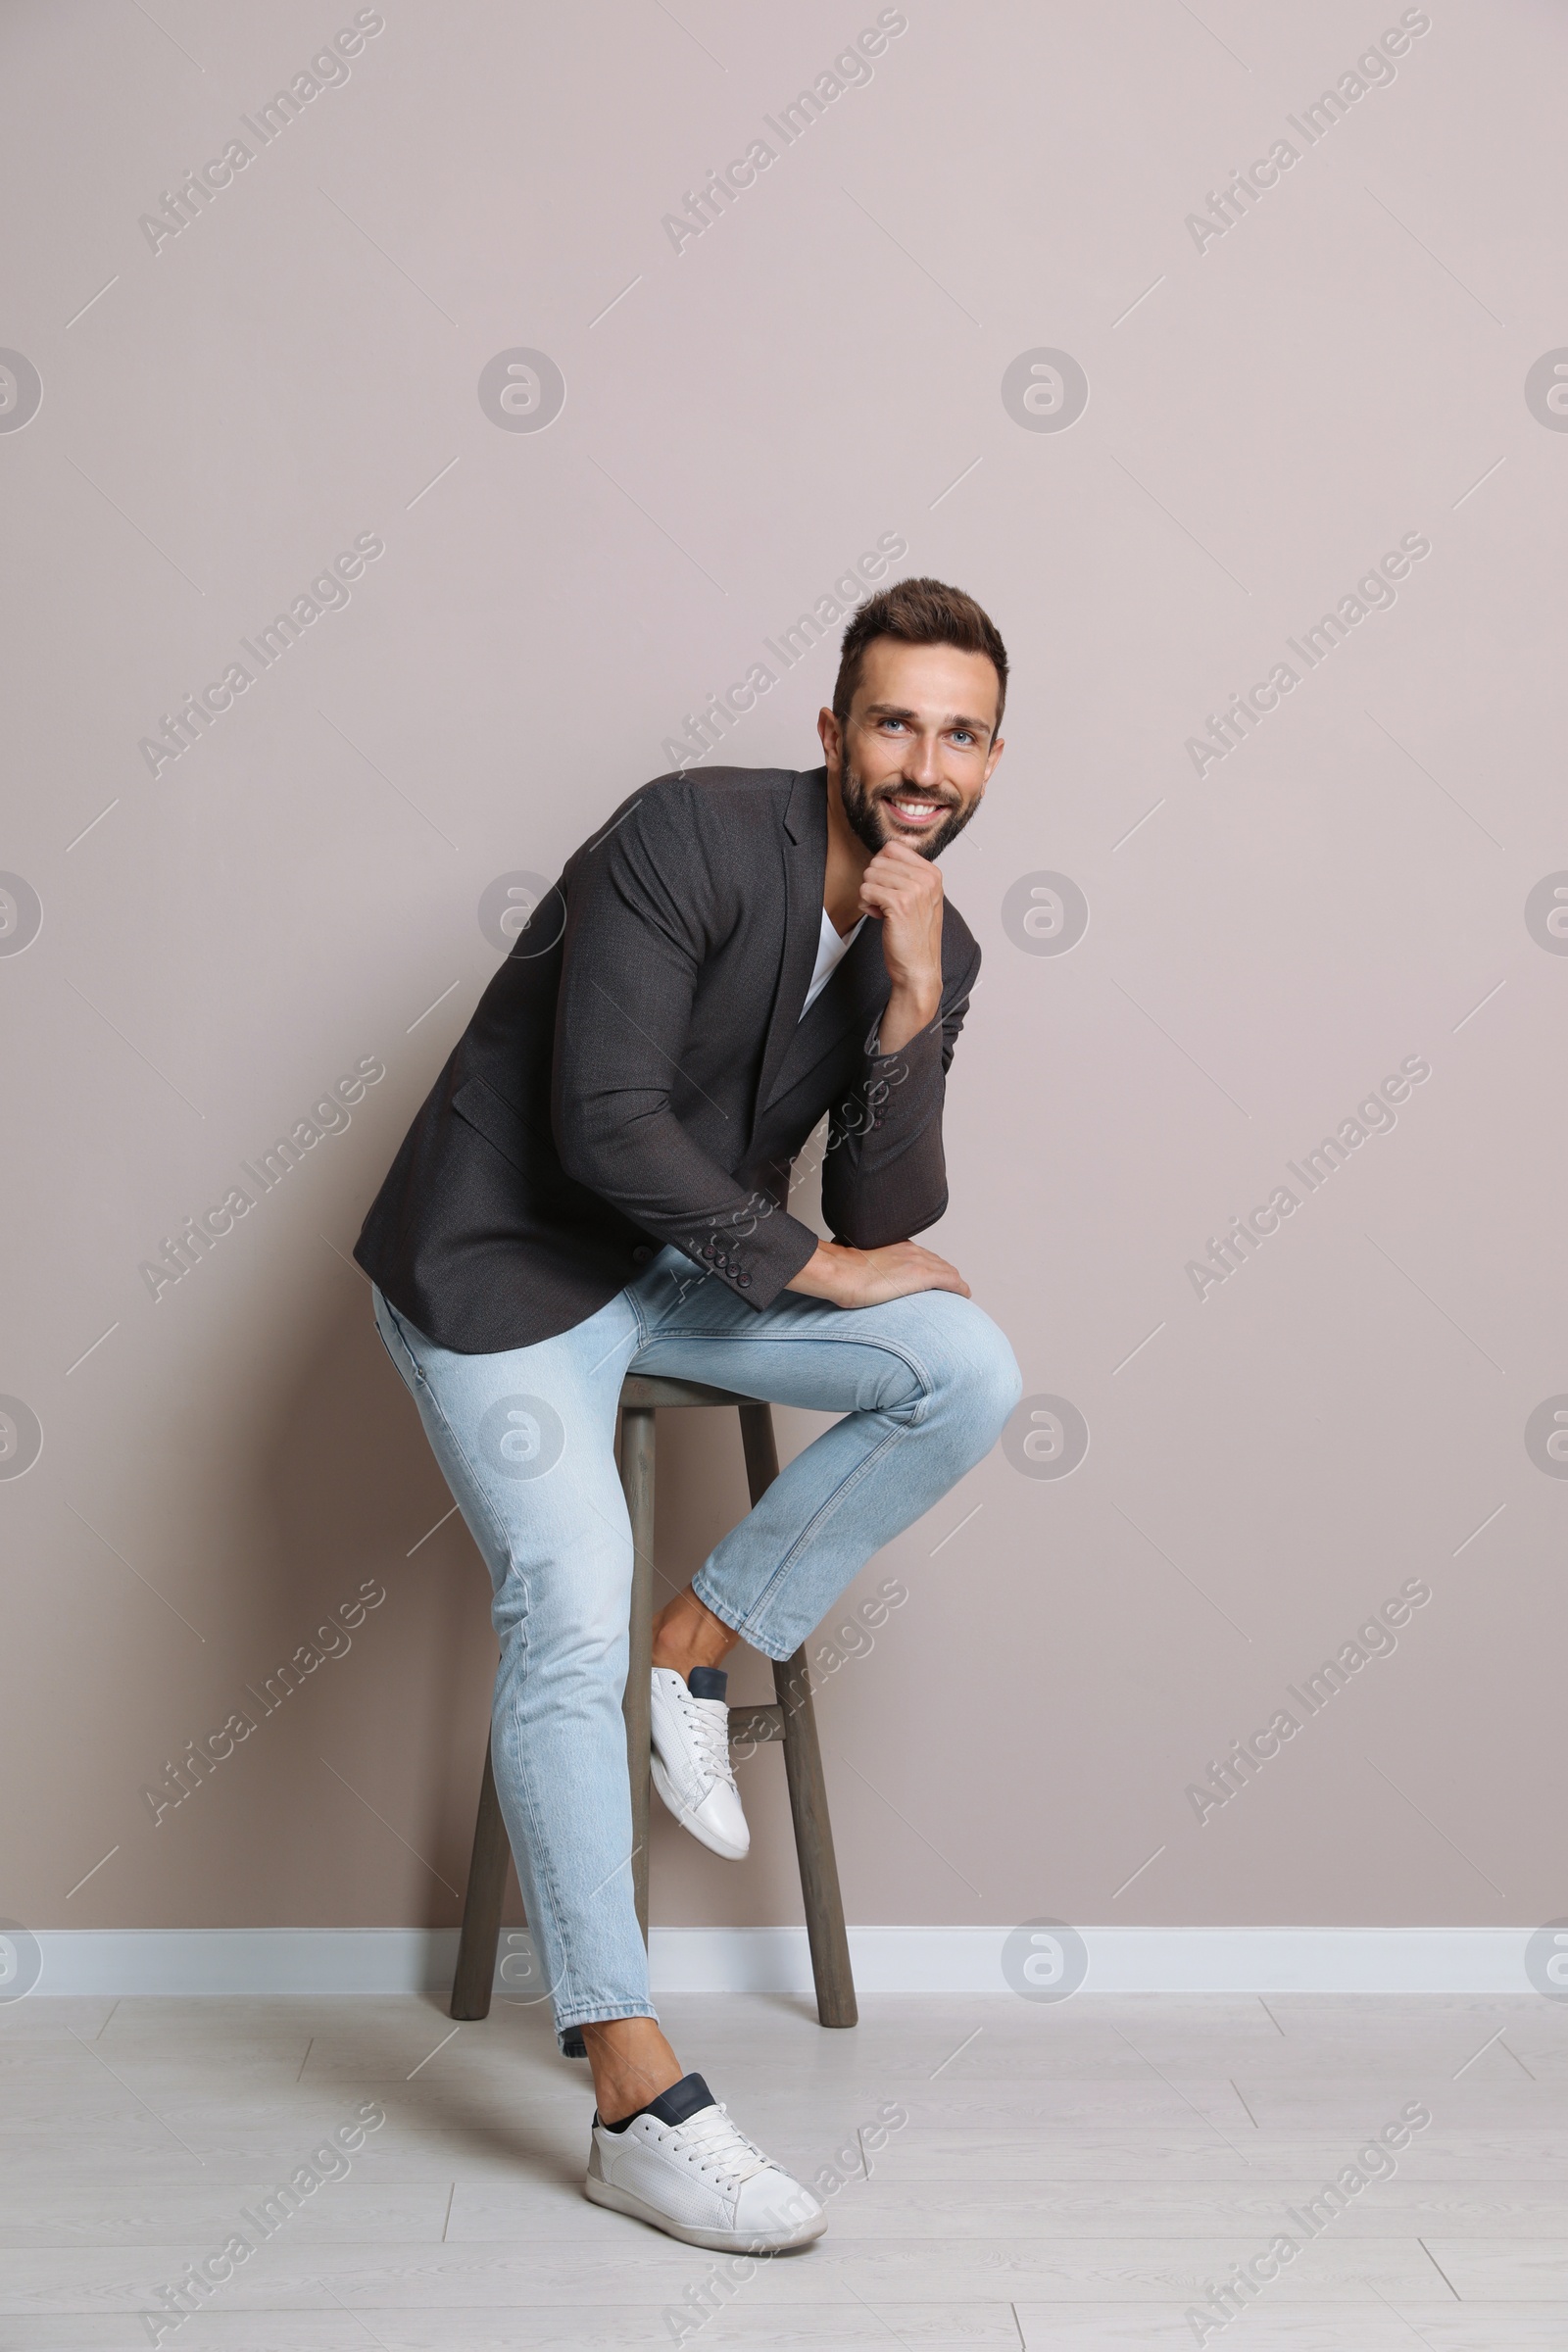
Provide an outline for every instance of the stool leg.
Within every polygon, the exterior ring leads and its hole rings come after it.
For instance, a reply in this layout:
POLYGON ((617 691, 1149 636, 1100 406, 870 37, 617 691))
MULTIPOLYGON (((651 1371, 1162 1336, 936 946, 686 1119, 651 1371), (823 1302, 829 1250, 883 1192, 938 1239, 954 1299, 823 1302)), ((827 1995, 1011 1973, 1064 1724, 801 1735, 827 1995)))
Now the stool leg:
POLYGON ((633 1555, 627 1681, 623 1702, 631 1802, 633 1888, 638 1921, 646 1946, 648 1938, 652 1637, 655 1477, 655 1411, 652 1407, 628 1406, 621 1410, 621 1479, 630 1516, 633 1555))
MULTIPOLYGON (((787 1661, 774 1664, 775 1691, 782 1710, 786 1771, 820 2024, 827 2029, 857 2025, 858 2010, 808 1663, 804 1645, 787 1661)), ((751 1498, 754 1507, 779 1471, 770 1407, 765 1403, 749 1403, 739 1408, 751 1498)))
POLYGON ((858 2009, 806 1652, 803 1645, 788 1661, 774 1664, 775 1690, 783 1712, 785 1764, 820 2024, 825 2028, 852 2027, 858 2023, 858 2009))
POLYGON ((510 1846, 499 1801, 488 1740, 449 2015, 464 2021, 481 2020, 489 2014, 501 1927, 510 1846))
POLYGON ((738 1407, 751 1504, 754 1508, 780 1472, 770 1405, 763 1402, 747 1402, 738 1407))

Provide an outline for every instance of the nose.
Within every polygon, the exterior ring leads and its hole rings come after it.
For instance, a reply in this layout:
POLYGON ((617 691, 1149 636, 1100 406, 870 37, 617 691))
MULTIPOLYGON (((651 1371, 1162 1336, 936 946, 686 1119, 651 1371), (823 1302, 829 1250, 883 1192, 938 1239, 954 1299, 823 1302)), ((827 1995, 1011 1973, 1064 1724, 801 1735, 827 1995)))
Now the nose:
POLYGON ((936 737, 922 737, 911 747, 903 768, 904 781, 911 785, 920 785, 933 792, 944 784, 938 743, 936 737))

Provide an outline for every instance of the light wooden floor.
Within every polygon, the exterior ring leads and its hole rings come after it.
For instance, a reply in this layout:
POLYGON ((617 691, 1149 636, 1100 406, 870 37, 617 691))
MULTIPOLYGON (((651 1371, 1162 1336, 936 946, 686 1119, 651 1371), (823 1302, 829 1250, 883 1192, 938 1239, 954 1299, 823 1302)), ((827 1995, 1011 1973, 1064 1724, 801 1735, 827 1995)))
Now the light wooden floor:
MULTIPOLYGON (((1038 2352, 1107 2352, 1194 2343, 1184 2308, 1290 2225, 1283 2219, 1411 2100, 1431 2109, 1433 2125, 1212 2345, 1309 2352, 1561 2352, 1568 2343, 1568 2011, 1544 2000, 1079 1997, 1055 2007, 1004 1997, 870 2000, 858 2031, 827 2034, 802 2007, 759 1997, 669 2001, 664 2018, 678 2048, 765 2147, 808 2179, 836 2166, 828 2237, 803 2254, 761 2265, 687 2341, 702 2347, 1020 2346, 1038 2352), (888 2102, 908 2114, 865 2169, 857 2135, 888 2102)), ((712 2273, 713 2259, 586 2204, 580 2193, 591 2101, 584 2069, 560 2059, 537 2012, 507 2006, 456 2033, 436 1999, 57 2000, 0 2005, 0 2352, 112 2352, 149 2342, 136 2317, 155 2286, 220 2247, 240 2217, 367 2097, 384 2102, 387 2124, 169 2343, 185 2352, 448 2352, 668 2345, 676 2339, 664 2315, 712 2273)))

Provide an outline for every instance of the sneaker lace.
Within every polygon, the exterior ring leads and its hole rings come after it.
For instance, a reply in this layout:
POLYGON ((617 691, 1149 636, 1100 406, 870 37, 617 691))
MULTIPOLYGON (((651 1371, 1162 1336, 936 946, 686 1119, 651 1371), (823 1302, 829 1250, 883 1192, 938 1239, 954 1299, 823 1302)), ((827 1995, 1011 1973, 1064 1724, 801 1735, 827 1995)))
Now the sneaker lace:
POLYGON ((688 1697, 682 1709, 699 1766, 709 1779, 737 1789, 729 1748, 728 1708, 723 1702, 695 1700, 688 1697))
POLYGON ((660 2139, 673 2144, 673 2150, 704 2175, 713 2174, 722 2187, 737 2187, 756 2175, 770 2168, 770 2160, 732 2124, 723 2103, 716 2103, 681 2125, 663 2128, 660 2139))

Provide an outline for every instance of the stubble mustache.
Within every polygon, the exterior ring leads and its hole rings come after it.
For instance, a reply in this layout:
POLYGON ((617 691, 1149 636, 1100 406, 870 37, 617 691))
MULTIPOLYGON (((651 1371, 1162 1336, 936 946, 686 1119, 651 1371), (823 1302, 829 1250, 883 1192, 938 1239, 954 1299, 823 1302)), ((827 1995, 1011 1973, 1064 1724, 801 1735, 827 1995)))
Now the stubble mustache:
POLYGON ((873 856, 895 839, 902 840, 928 859, 936 858, 961 832, 974 810, 963 810, 956 803, 921 789, 890 785, 870 795, 861 778, 846 766, 841 782, 841 797, 851 827, 873 856), (929 838, 910 839, 905 832, 895 830, 879 813, 883 804, 901 797, 944 809, 929 838))

